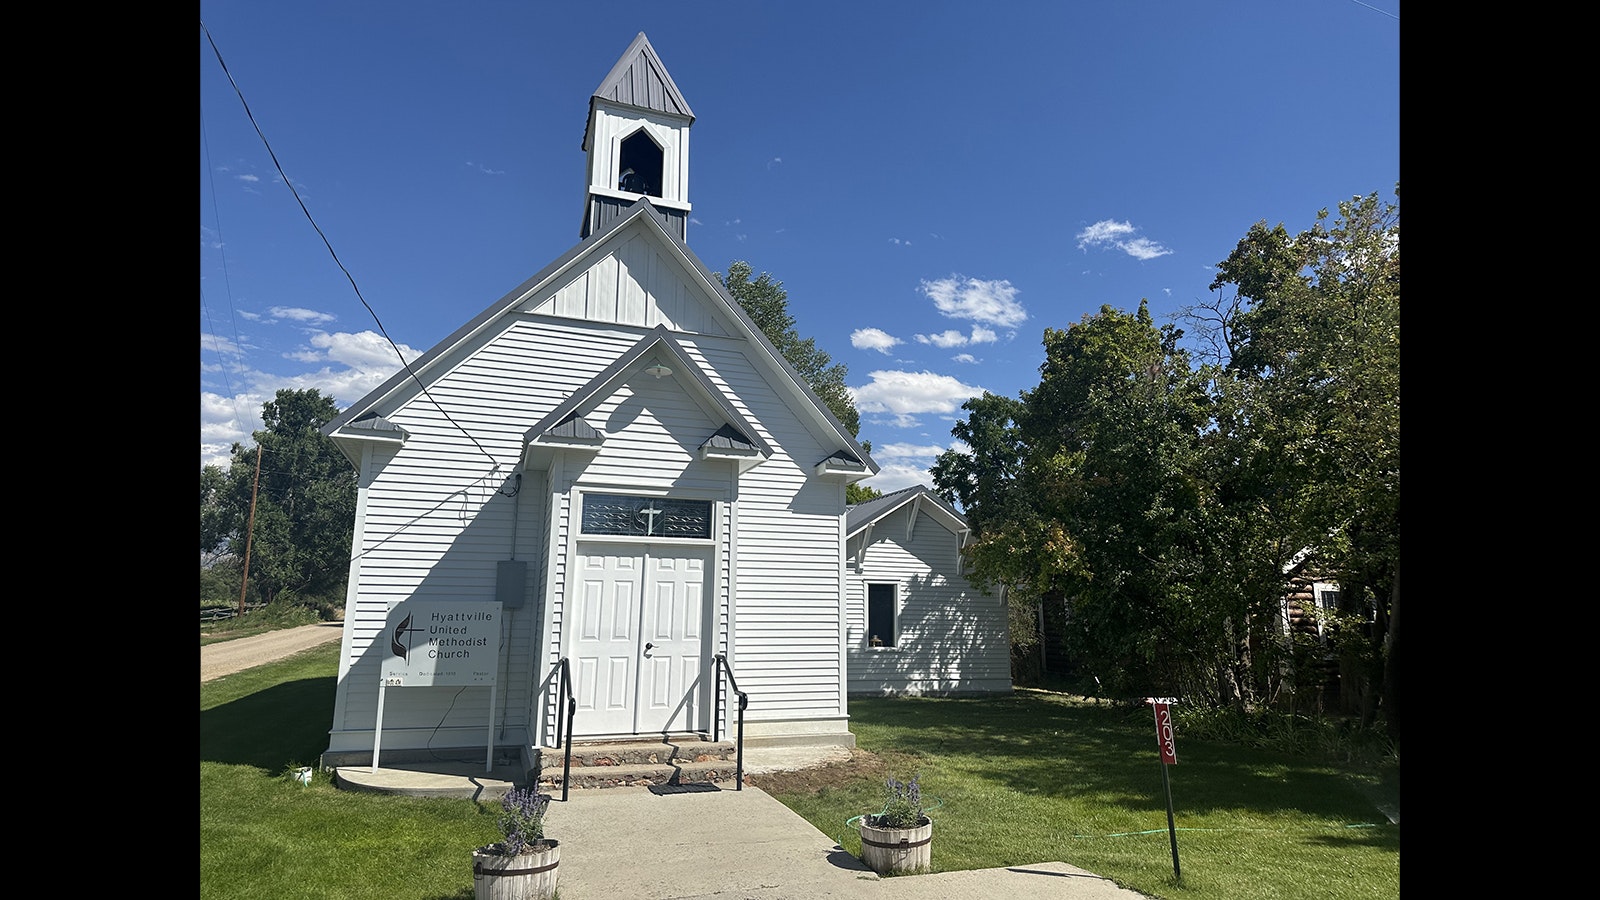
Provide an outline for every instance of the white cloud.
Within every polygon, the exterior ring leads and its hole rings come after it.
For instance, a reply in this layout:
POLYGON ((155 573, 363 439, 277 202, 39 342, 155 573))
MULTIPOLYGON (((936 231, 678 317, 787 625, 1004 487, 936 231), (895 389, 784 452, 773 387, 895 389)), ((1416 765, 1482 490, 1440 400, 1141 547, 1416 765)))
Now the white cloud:
POLYGON ((1026 311, 1015 299, 1018 291, 1008 280, 983 280, 956 275, 933 281, 923 280, 920 285, 921 291, 933 301, 940 313, 948 317, 966 319, 1000 327, 1013 328, 1028 318, 1026 311))
MULTIPOLYGON (((929 470, 936 458, 948 448, 937 445, 918 445, 906 443, 891 443, 881 446, 874 446, 872 453, 875 460, 880 462, 880 473, 861 483, 886 493, 921 484, 932 487, 934 483, 929 470)), ((961 446, 958 441, 954 446, 961 446)))
POLYGON ((952 357, 952 360, 959 363, 970 364, 974 364, 978 362, 977 358, 968 353, 961 353, 952 357))
POLYGON ((242 351, 238 344, 227 338, 212 334, 203 334, 200 336, 202 353, 212 352, 221 355, 236 356, 242 351))
POLYGON ((487 167, 480 163, 476 163, 469 161, 465 164, 469 167, 475 168, 482 173, 492 175, 502 175, 506 174, 505 170, 497 170, 487 167))
POLYGON ((231 448, 233 443, 250 443, 252 432, 264 428, 260 415, 262 406, 270 396, 248 391, 236 394, 232 399, 215 393, 202 391, 200 398, 201 428, 201 466, 214 465, 226 470, 231 462, 231 448))
POLYGON ((851 335, 851 345, 858 349, 872 349, 887 354, 892 347, 901 343, 901 340, 879 329, 870 327, 854 330, 851 335))
MULTIPOLYGON (((388 339, 373 331, 365 331, 357 333, 320 333, 312 336, 312 346, 324 352, 324 359, 350 367, 385 372, 385 378, 399 370, 400 364, 395 348, 388 339)), ((420 352, 405 345, 399 345, 400 353, 408 363, 419 357, 420 352)), ((360 398, 358 394, 349 398, 352 402, 360 398)))
POLYGON ((965 384, 955 378, 926 371, 918 372, 881 370, 869 373, 870 384, 849 388, 859 411, 865 414, 888 414, 888 418, 875 420, 898 427, 912 427, 918 424, 917 413, 953 413, 967 400, 984 392, 984 388, 965 384))
MULTIPOLYGON (((262 429, 261 406, 281 389, 298 390, 315 389, 334 400, 341 409, 361 398, 399 371, 402 366, 393 346, 379 333, 368 331, 356 333, 312 333, 309 345, 284 354, 285 358, 311 366, 321 363, 319 368, 287 375, 248 369, 229 369, 232 397, 209 391, 201 392, 201 465, 213 464, 227 468, 231 443, 251 441, 251 432, 262 429)), ((402 344, 399 350, 408 363, 418 358, 421 352, 402 344)), ((208 337, 202 336, 202 347, 207 350, 218 349, 208 337)))
POLYGON ((919 343, 930 344, 944 349, 982 343, 991 343, 997 341, 997 334, 993 330, 978 326, 974 326, 969 337, 955 330, 947 330, 941 333, 924 335, 919 333, 914 336, 919 343))
POLYGON ((1111 220, 1103 220, 1087 227, 1077 235, 1080 250, 1089 245, 1099 247, 1113 245, 1136 232, 1130 221, 1119 223, 1111 220))
POLYGON ((1147 238, 1135 236, 1139 230, 1128 221, 1118 222, 1107 219, 1090 225, 1077 235, 1079 249, 1086 251, 1090 248, 1120 250, 1138 259, 1149 259, 1171 254, 1173 251, 1147 238))
POLYGON ((251 174, 241 174, 234 177, 238 180, 250 183, 255 183, 261 181, 258 176, 251 174))
POLYGON ((902 463, 889 463, 881 466, 878 474, 861 482, 862 486, 873 488, 885 494, 919 485, 934 486, 928 467, 902 463))
POLYGON ((268 309, 268 313, 273 319, 288 320, 302 324, 312 325, 323 324, 334 321, 336 317, 331 314, 300 308, 274 306, 268 309))
POLYGON ((1140 237, 1119 246, 1129 255, 1139 259, 1149 259, 1170 254, 1172 251, 1153 241, 1140 237))
POLYGON ((897 246, 911 246, 911 241, 891 237, 888 242, 897 246))
POLYGON ((892 459, 913 458, 933 458, 944 452, 945 448, 937 445, 916 445, 905 443, 891 443, 879 447, 875 445, 872 454, 876 458, 892 459))

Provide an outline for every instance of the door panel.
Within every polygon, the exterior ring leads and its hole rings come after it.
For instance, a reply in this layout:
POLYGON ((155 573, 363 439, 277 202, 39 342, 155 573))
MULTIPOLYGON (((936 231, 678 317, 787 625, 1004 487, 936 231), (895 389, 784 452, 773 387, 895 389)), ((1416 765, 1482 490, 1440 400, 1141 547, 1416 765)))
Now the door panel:
POLYGON ((575 730, 583 735, 622 734, 699 730, 704 728, 706 684, 702 674, 704 620, 709 548, 626 545, 586 545, 580 558, 572 653, 577 668, 579 709, 575 730))
POLYGON ((709 550, 673 548, 672 555, 652 556, 646 561, 646 583, 651 596, 644 609, 642 628, 649 646, 643 653, 645 663, 641 673, 639 732, 691 731, 708 724, 702 721, 704 684, 699 674, 704 653, 701 638, 709 550))
POLYGON ((621 733, 633 731, 633 700, 636 676, 634 664, 637 654, 638 591, 641 573, 640 558, 630 553, 605 552, 595 548, 581 558, 576 632, 573 651, 579 675, 576 693, 579 700, 578 728, 591 733, 621 733))

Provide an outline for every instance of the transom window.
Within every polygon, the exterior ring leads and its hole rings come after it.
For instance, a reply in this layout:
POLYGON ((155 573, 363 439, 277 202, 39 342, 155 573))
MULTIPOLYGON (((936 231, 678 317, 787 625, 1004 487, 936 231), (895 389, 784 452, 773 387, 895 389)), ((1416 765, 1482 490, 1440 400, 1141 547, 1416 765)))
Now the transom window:
POLYGON ((608 494, 584 494, 581 530, 586 535, 711 538, 712 501, 705 501, 608 494))

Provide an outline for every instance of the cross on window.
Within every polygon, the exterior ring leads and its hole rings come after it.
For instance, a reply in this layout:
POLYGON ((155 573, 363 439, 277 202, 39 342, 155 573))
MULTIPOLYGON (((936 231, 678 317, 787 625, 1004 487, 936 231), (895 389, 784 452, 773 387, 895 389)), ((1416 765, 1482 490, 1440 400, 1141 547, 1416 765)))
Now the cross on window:
POLYGON ((646 525, 646 535, 654 535, 655 517, 662 514, 663 510, 657 509, 653 502, 644 508, 640 509, 637 515, 643 517, 647 516, 648 518, 646 525))

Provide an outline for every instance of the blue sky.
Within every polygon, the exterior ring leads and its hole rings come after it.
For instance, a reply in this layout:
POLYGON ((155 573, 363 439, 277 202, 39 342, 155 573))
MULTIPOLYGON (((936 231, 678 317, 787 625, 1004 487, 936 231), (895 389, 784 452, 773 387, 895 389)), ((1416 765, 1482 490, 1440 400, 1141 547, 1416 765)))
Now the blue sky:
POLYGON ((226 465, 229 448, 260 427, 260 406, 280 388, 317 388, 347 406, 400 368, 389 339, 414 358, 578 242, 585 186, 583 139, 588 99, 638 32, 644 31, 697 116, 690 141, 690 247, 714 272, 739 259, 783 282, 798 329, 846 367, 881 474, 868 483, 887 492, 922 481, 968 397, 986 391, 1012 396, 1037 384, 1044 328, 1064 328, 1107 305, 1132 312, 1145 299, 1158 321, 1207 298, 1214 268, 1257 220, 1298 232, 1345 198, 1376 193, 1391 201, 1399 173, 1399 0, 1008 2, 677 2, 537 3, 506 0, 277 0, 261 3, 204 1, 200 6, 201 462, 226 465))

